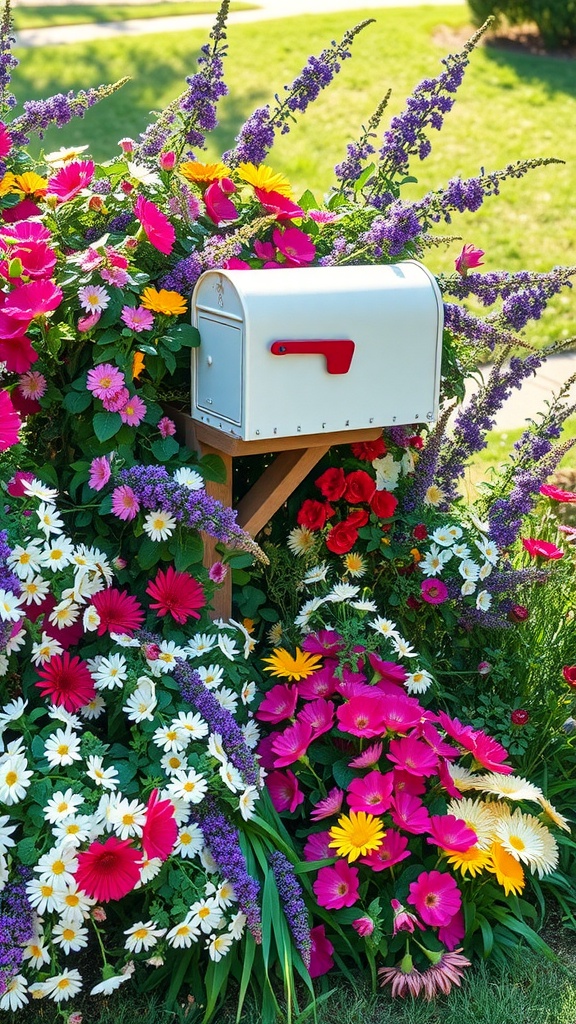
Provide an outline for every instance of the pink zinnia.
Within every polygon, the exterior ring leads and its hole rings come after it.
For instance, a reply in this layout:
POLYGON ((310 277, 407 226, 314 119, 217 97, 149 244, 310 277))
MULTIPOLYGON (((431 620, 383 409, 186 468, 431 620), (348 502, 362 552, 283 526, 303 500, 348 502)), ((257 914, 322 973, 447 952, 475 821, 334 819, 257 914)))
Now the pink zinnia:
POLYGON ((78 866, 75 873, 75 879, 79 889, 100 903, 120 899, 133 890, 140 879, 140 865, 142 861, 142 853, 133 847, 130 840, 120 840, 112 836, 103 843, 93 842, 88 849, 78 854, 78 866))
POLYGON ((130 426, 138 426, 142 421, 146 414, 146 403, 138 396, 132 396, 122 408, 118 410, 121 418, 122 422, 130 426))
POLYGON ((165 255, 170 255, 174 245, 176 235, 174 228, 168 219, 156 205, 142 196, 139 196, 136 202, 134 212, 136 217, 140 222, 149 242, 160 252, 165 255))
POLYGON ((334 859, 334 853, 329 846, 331 839, 329 831, 323 831, 309 834, 303 849, 303 856, 305 861, 313 861, 326 859, 330 858, 334 859))
POLYGON ((551 560, 558 560, 564 556, 564 552, 551 542, 536 538, 522 538, 522 545, 531 557, 539 557, 551 560))
POLYGON ((338 728, 352 735, 369 738, 381 736, 386 733, 386 726, 384 718, 385 703, 381 696, 355 696, 345 704, 337 708, 338 728))
POLYGON ((298 689, 294 686, 290 686, 286 684, 277 684, 268 691, 255 714, 256 718, 262 721, 267 721, 275 724, 293 716, 298 698, 298 689))
POLYGON ((328 972, 333 966, 334 962, 332 956, 334 951, 334 947, 326 937, 324 925, 320 925, 310 929, 310 940, 311 944, 310 953, 310 963, 308 969, 309 974, 311 978, 318 977, 328 972))
POLYGON ((88 186, 93 177, 95 168, 94 162, 90 160, 83 160, 68 163, 61 168, 48 180, 47 191, 48 195, 55 195, 61 203, 72 199, 88 186))
POLYGON ((7 297, 2 310, 5 315, 15 320, 25 322, 27 326, 33 318, 43 316, 57 308, 62 300, 64 294, 60 288, 48 280, 34 280, 16 287, 7 297))
POLYGON ((301 722, 296 722, 274 738, 271 747, 275 755, 274 767, 281 768, 293 763, 305 756, 312 739, 312 731, 309 725, 301 722))
POLYGON ((178 835, 178 826, 174 816, 174 805, 170 799, 158 800, 158 790, 154 789, 151 793, 147 806, 146 819, 143 827, 141 839, 145 854, 148 859, 156 858, 165 861, 172 851, 178 835))
POLYGON ((449 595, 447 586, 441 579, 430 578, 423 581, 421 585, 421 596, 424 601, 431 604, 440 604, 447 600, 449 595))
POLYGON ((160 419, 157 426, 160 434, 163 439, 170 436, 174 436, 176 433, 176 426, 173 420, 165 416, 160 419))
POLYGON ((298 714, 297 720, 309 724, 313 732, 313 738, 315 739, 331 729, 334 721, 334 703, 319 697, 305 706, 298 714))
POLYGON ((362 778, 353 779, 348 786, 347 802, 353 811, 364 811, 377 816, 389 809, 392 803, 393 777, 393 771, 385 774, 378 771, 372 771, 362 778))
POLYGON ((6 391, 0 391, 0 451, 3 451, 12 446, 18 443, 18 434, 21 427, 21 421, 19 416, 12 403, 9 393, 6 391))
POLYGON ((48 697, 51 703, 73 713, 83 707, 91 701, 96 693, 94 682, 87 666, 78 656, 72 657, 65 651, 62 655, 55 654, 46 665, 37 672, 40 678, 36 685, 44 697, 48 697))
POLYGON ((29 371, 22 375, 18 383, 18 389, 26 399, 39 399, 44 395, 47 387, 47 381, 45 376, 38 371, 29 371))
POLYGON ((127 387, 121 387, 120 389, 109 394, 101 399, 104 409, 110 412, 119 412, 126 405, 130 398, 130 393, 127 387))
POLYGON ((99 637, 107 632, 114 633, 127 633, 131 634, 143 624, 145 614, 137 599, 124 591, 120 591, 112 586, 93 595, 91 601, 101 619, 97 631, 99 637))
POLYGON ((299 786, 298 780, 292 771, 288 770, 286 772, 274 771, 268 774, 265 781, 273 805, 277 812, 288 811, 293 814, 299 805, 304 801, 304 795, 299 786))
POLYGON ((387 828, 386 833, 378 849, 365 856, 360 858, 360 862, 366 865, 376 872, 380 872, 398 863, 407 858, 411 855, 408 849, 408 838, 391 828, 387 828))
POLYGON ((86 388, 90 391, 98 398, 102 399, 114 394, 123 388, 125 381, 124 374, 114 365, 108 363, 104 363, 88 371, 86 388))
POLYGON ((290 227, 282 231, 276 228, 273 233, 273 240, 278 249, 292 264, 299 265, 305 265, 311 263, 315 256, 316 250, 314 244, 306 233, 295 227, 290 227))
POLYGON ((383 749, 383 744, 380 742, 376 742, 367 747, 362 753, 349 762, 349 767, 356 768, 373 767, 379 762, 383 749))
POLYGON ((123 521, 130 521, 134 519, 138 513, 140 506, 138 499, 132 488, 127 485, 122 485, 115 488, 112 494, 112 513, 123 521))
POLYGON ((389 746, 388 759, 404 770, 411 774, 429 776, 435 774, 437 770, 437 756, 427 743, 412 735, 392 740, 389 746))
POLYGON ((422 872, 415 881, 410 884, 410 893, 406 901, 414 906, 422 919, 426 924, 436 927, 445 925, 451 920, 461 907, 461 894, 453 877, 449 874, 433 870, 429 872, 422 872))
POLYGON ((430 824, 430 819, 427 809, 418 797, 406 791, 396 792, 390 814, 393 821, 399 828, 412 834, 418 834, 429 832, 430 824))
POLYGON ((467 826, 464 820, 458 818, 453 815, 432 815, 430 819, 428 843, 436 845, 443 849, 465 852, 477 843, 478 837, 475 831, 467 826))
POLYGON ((165 570, 159 569, 154 581, 149 583, 145 592, 155 600, 150 603, 150 609, 154 610, 159 617, 169 614, 176 623, 183 625, 190 619, 200 619, 200 610, 206 605, 206 598, 202 586, 188 573, 175 570, 172 565, 165 570))
POLYGON ((347 860, 339 859, 333 866, 321 868, 315 881, 312 886, 319 906, 337 910, 355 905, 359 898, 359 874, 358 869, 348 864, 347 860))
MULTIPOLYGON (((335 787, 329 791, 327 796, 316 804, 310 813, 310 817, 314 822, 339 813, 342 807, 344 795, 344 791, 337 787, 335 787)), ((327 856, 331 856, 330 852, 327 856)))
POLYGON ((211 581, 217 584, 222 584, 228 573, 228 566, 219 561, 214 563, 213 563, 209 570, 208 574, 211 581))
POLYGON ((109 481, 111 474, 110 464, 107 456, 100 456, 93 459, 91 463, 88 483, 90 488, 96 491, 100 491, 109 481))

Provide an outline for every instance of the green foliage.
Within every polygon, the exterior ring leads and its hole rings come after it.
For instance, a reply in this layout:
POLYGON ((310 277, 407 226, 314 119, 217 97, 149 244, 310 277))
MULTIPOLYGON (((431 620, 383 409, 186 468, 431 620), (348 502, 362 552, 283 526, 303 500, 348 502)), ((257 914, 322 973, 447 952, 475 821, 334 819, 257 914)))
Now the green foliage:
POLYGON ((499 25, 504 20, 512 25, 520 25, 530 22, 535 23, 545 44, 550 47, 572 46, 576 41, 576 2, 572 0, 467 0, 475 23, 481 25, 489 16, 495 16, 499 25))

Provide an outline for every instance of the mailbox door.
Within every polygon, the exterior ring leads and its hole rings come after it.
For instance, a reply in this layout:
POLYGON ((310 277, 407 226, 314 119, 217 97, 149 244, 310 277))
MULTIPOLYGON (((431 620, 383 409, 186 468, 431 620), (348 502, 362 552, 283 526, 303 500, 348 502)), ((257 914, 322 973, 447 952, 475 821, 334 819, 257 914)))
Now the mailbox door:
POLYGON ((242 372, 243 324, 239 321, 216 316, 211 316, 199 311, 197 323, 201 338, 201 346, 196 351, 195 402, 198 409, 211 415, 239 425, 242 421, 242 372))

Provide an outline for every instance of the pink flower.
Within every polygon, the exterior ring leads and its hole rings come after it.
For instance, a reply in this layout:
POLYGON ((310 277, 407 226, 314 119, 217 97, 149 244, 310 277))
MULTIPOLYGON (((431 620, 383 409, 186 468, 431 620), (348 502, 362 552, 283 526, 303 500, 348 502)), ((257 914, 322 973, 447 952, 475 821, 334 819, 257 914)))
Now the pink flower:
POLYGON ((208 574, 211 581, 217 584, 221 584, 227 576, 228 570, 228 566, 218 560, 211 566, 208 574))
MULTIPOLYGON (((335 786, 329 792, 326 798, 319 801, 310 813, 310 817, 314 822, 339 813, 341 809, 344 796, 344 791, 335 786)), ((327 856, 331 856, 330 852, 327 856)))
POLYGON ((386 700, 384 714, 384 720, 388 730, 394 732, 406 732, 411 728, 419 724, 424 710, 416 699, 403 694, 391 696, 386 700))
POLYGON ((255 714, 257 719, 274 723, 277 723, 293 716, 298 698, 298 691, 296 687, 285 684, 277 684, 268 691, 255 714))
POLYGON ((259 188, 255 188, 254 192, 266 213, 275 214, 278 221, 300 217, 305 215, 303 210, 287 197, 278 193, 273 191, 269 191, 259 188))
POLYGON ((289 227, 283 231, 277 228, 273 233, 273 240, 278 249, 286 258, 291 263, 297 265, 306 265, 312 262, 315 256, 316 251, 313 243, 307 234, 298 228, 294 227, 289 227))
MULTIPOLYGON (((307 634, 302 643, 302 649, 309 653, 321 654, 329 657, 334 655, 345 648, 345 644, 341 636, 336 630, 322 629, 315 632, 307 634)), ((333 667, 336 667, 336 662, 333 662, 333 667)))
POLYGON ((116 367, 108 363, 104 363, 88 371, 86 388, 93 393, 96 398, 102 399, 107 398, 116 393, 124 386, 125 381, 124 374, 116 367))
POLYGON ((437 756, 428 744, 412 735, 397 739, 391 740, 387 757, 399 767, 411 774, 429 776, 435 774, 437 770, 437 756))
POLYGON ((158 160, 161 170, 168 171, 172 171, 176 163, 176 153, 173 151, 168 151, 159 153, 158 160))
POLYGON ((9 153, 12 147, 12 139, 4 123, 0 123, 0 159, 4 159, 9 153))
POLYGON ((167 417, 162 417, 158 423, 158 430, 162 438, 176 435, 176 426, 173 420, 167 417))
POLYGON ((266 778, 266 787, 270 793, 270 797, 275 808, 279 812, 287 810, 294 813, 299 805, 304 801, 304 793, 300 790, 298 780, 292 771, 288 770, 286 772, 274 771, 268 774, 266 778))
POLYGON ((103 397, 101 399, 104 409, 111 412, 119 412, 126 405, 130 398, 130 393, 127 387, 121 387, 119 390, 111 392, 110 394, 103 397))
POLYGON ((360 858, 360 862, 366 865, 376 872, 380 872, 409 857, 411 852, 407 849, 409 841, 407 837, 402 835, 393 829, 388 828, 379 848, 365 856, 360 858))
POLYGON ((156 205, 142 196, 139 196, 136 202, 134 212, 136 217, 140 222, 149 241, 157 250, 165 255, 169 255, 173 248, 176 236, 174 228, 168 219, 156 205))
POLYGON ((121 418, 122 422, 130 426, 138 426, 142 421, 146 414, 146 403, 138 396, 132 396, 122 408, 118 410, 121 418))
POLYGON ((62 300, 63 294, 61 289, 48 280, 34 280, 17 286, 7 297, 2 310, 5 315, 17 321, 26 321, 24 331, 32 319, 46 314, 56 309, 62 300))
POLYGON ((464 968, 472 965, 466 957, 460 955, 462 950, 458 949, 453 952, 444 952, 438 961, 421 974, 421 985, 425 1000, 431 1001, 440 993, 448 996, 451 991, 452 985, 460 986, 464 968))
POLYGON ((204 200, 206 208, 206 212, 210 219, 217 225, 226 221, 232 221, 238 218, 238 212, 233 202, 228 198, 219 181, 215 181, 209 185, 204 194, 204 200))
POLYGON ((369 662, 376 676, 382 681, 402 684, 407 678, 408 674, 403 666, 397 663, 383 660, 374 652, 368 652, 368 658, 369 662))
POLYGON ((8 391, 0 391, 0 451, 4 451, 18 443, 18 435, 21 425, 20 417, 14 408, 8 391))
POLYGON ((457 748, 445 742, 440 733, 430 721, 422 721, 418 727, 418 733, 430 746, 436 755, 454 760, 459 756, 459 752, 457 748))
POLYGON ((412 934, 417 926, 421 931, 425 928, 415 915, 407 910, 397 899, 391 899, 391 905, 394 917, 393 920, 393 936, 402 931, 406 931, 412 934))
POLYGON ((311 949, 310 950, 310 964, 308 969, 311 979, 327 973, 332 968, 334 963, 332 955, 334 948, 326 936, 324 925, 319 925, 310 930, 311 949))
POLYGON ((275 755, 274 767, 278 768, 287 766, 304 757, 312 740, 312 731, 309 725, 301 722, 296 722, 274 738, 271 747, 275 755))
POLYGON ((134 150, 134 140, 128 137, 126 137, 119 140, 118 144, 124 154, 131 154, 134 150))
POLYGON ((465 934, 465 927, 464 916, 461 908, 447 923, 439 928, 438 935, 439 940, 450 950, 454 950, 461 942, 465 934))
POLYGON ((531 557, 539 557, 554 560, 560 559, 564 556, 564 552, 555 545, 542 539, 532 538, 522 538, 522 545, 531 557))
POLYGON ((407 902, 414 906, 422 919, 425 923, 434 927, 447 925, 461 907, 461 894, 453 877, 449 874, 434 870, 430 872, 422 872, 415 881, 410 884, 407 902))
POLYGON ((481 257, 485 254, 484 251, 476 248, 470 244, 465 244, 460 254, 455 260, 455 265, 456 271, 464 277, 467 275, 467 271, 483 265, 481 257))
POLYGON ((383 967, 378 970, 378 974, 381 980, 381 987, 390 983, 392 999, 398 997, 403 998, 408 995, 415 999, 423 989, 423 976, 414 965, 411 955, 407 952, 399 964, 391 967, 383 967))
MULTIPOLYGON (((25 471, 17 470, 7 485, 7 492, 13 497, 23 497, 26 493, 22 482, 31 482, 34 478, 34 474, 30 471, 25 471)), ((0 397, 0 403, 3 401, 0 397)))
POLYGON ((368 915, 355 919, 357 920, 352 921, 352 926, 359 936, 363 938, 372 935, 374 928, 374 921, 368 915))
POLYGON ((427 840, 428 843, 436 845, 443 849, 447 849, 464 852, 476 844, 478 840, 477 834, 461 819, 449 814, 450 815, 431 815, 429 828, 430 836, 427 840))
POLYGON ((566 491, 562 490, 551 485, 545 484, 540 487, 540 493, 554 500, 565 503, 576 503, 576 492, 566 491))
POLYGON ((313 732, 313 738, 315 739, 332 728, 334 717, 334 703, 319 697, 305 706, 298 714, 297 720, 309 724, 313 732))
POLYGON ((236 257, 232 257, 224 263, 224 269, 235 270, 250 270, 251 268, 250 264, 245 261, 240 259, 236 257))
POLYGON ((61 204, 73 198, 89 185, 94 175, 95 165, 91 160, 69 162, 58 170, 55 175, 48 179, 47 194, 56 196, 61 204))
POLYGON ((109 459, 105 456, 100 456, 93 459, 91 463, 89 479, 88 483, 90 488, 96 491, 100 491, 109 481, 111 474, 109 459))
POLYGON ((154 323, 154 318, 152 313, 148 310, 141 306, 135 308, 128 306, 124 306, 121 312, 121 319, 127 327, 137 333, 151 329, 154 323))
POLYGON ((471 752, 478 763, 487 769, 505 774, 509 774, 513 771, 512 767, 503 763, 508 756, 507 750, 500 744, 481 730, 475 730, 470 726, 465 726, 456 718, 451 718, 443 712, 439 710, 438 719, 446 732, 456 740, 462 747, 471 752))
POLYGON ((430 819, 426 808, 418 797, 405 791, 396 792, 390 814, 393 821, 399 828, 412 834, 420 834, 429 831, 430 819))
POLYGON ((176 842, 178 831, 178 827, 174 815, 174 805, 170 799, 158 800, 158 790, 154 789, 151 793, 148 802, 145 822, 143 827, 141 840, 146 857, 150 859, 155 858, 165 861, 172 851, 176 842))
POLYGON ((38 371, 29 371, 21 376, 18 385, 18 389, 26 399, 39 399, 46 393, 47 381, 44 375, 38 371))
POLYGON ((422 582, 421 587, 421 596, 424 601, 431 604, 440 604, 447 600, 448 596, 448 589, 446 585, 441 579, 429 578, 422 582))
POLYGON ((101 276, 104 281, 115 286, 115 287, 122 288, 128 282, 129 278, 128 272, 125 269, 117 267, 113 267, 111 268, 103 268, 101 271, 101 276))
POLYGON ((112 494, 112 513, 123 521, 130 521, 134 519, 138 513, 140 506, 139 501, 134 492, 128 485, 122 485, 115 488, 112 494))
POLYGON ((77 324, 77 328, 81 333, 85 333, 93 329, 99 321, 101 317, 100 311, 97 311, 79 319, 77 324))
POLYGON ((381 695, 354 697, 337 709, 338 728, 352 735, 369 738, 381 736, 386 732, 386 726, 384 718, 385 703, 381 695))
POLYGON ((323 831, 309 834, 304 847, 303 854, 305 861, 315 861, 330 858, 334 859, 334 852, 328 847, 331 840, 329 831, 323 831))
POLYGON ((352 810, 363 811, 377 815, 381 814, 390 808, 392 802, 393 772, 384 774, 376 770, 361 778, 353 779, 348 786, 347 802, 352 810))
POLYGON ((319 905, 331 909, 340 909, 353 906, 359 899, 359 873, 357 868, 350 866, 346 860, 338 859, 334 866, 320 868, 317 878, 312 887, 319 905))
MULTIPOLYGON (((325 698, 333 694, 336 690, 337 680, 333 673, 332 665, 325 665, 323 668, 303 680, 298 681, 297 687, 301 698, 305 700, 313 700, 319 698, 325 698)), ((303 649, 308 650, 305 646, 306 640, 302 645, 303 649)))
POLYGON ((353 768, 357 768, 372 767, 378 763, 382 754, 383 746, 382 742, 376 742, 367 747, 362 753, 349 762, 349 766, 353 768))

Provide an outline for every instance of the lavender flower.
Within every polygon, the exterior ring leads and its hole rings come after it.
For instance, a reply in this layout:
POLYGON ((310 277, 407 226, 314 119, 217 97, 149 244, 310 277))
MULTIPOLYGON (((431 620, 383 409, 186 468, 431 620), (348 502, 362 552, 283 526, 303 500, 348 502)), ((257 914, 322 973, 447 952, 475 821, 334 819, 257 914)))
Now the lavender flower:
POLYGON ((11 554, 12 550, 8 542, 8 535, 6 530, 0 530, 0 588, 9 591, 17 595, 21 594, 21 586, 17 576, 8 569, 7 560, 11 554))
POLYGON ((499 297, 505 300, 519 295, 523 300, 525 293, 535 288, 546 300, 565 287, 572 287, 571 277, 576 273, 576 267, 555 267, 551 271, 542 273, 526 271, 512 273, 500 271, 484 273, 469 273, 465 276, 456 274, 448 278, 441 275, 437 278, 440 289, 444 295, 451 295, 461 300, 473 295, 485 306, 493 305, 499 297))
POLYGON ((28 101, 23 104, 24 113, 12 121, 9 131, 16 146, 27 146, 30 134, 35 134, 42 139, 46 130, 52 124, 62 127, 75 117, 83 117, 85 111, 101 100, 111 95, 124 85, 130 79, 126 77, 110 85, 105 85, 77 93, 57 94, 44 100, 28 101))
POLYGON ((274 851, 269 857, 269 861, 272 867, 277 889, 292 936, 306 967, 310 965, 311 944, 309 919, 301 888, 292 865, 285 855, 279 851, 274 851))
POLYGON ((425 446, 420 455, 418 466, 418 473, 412 478, 411 487, 404 497, 403 505, 404 511, 413 511, 423 502, 428 490, 432 485, 437 483, 437 467, 441 446, 448 421, 453 410, 453 406, 449 406, 441 414, 437 422, 430 432, 425 446))
POLYGON ((0 110, 4 117, 16 104, 16 99, 9 89, 11 78, 11 71, 17 67, 19 62, 11 53, 11 47, 16 41, 12 31, 12 20, 10 6, 7 2, 4 7, 0 29, 0 110))
POLYGON ((392 92, 389 90, 370 119, 366 128, 362 127, 362 133, 358 141, 347 145, 347 158, 341 163, 335 166, 334 170, 337 178, 341 180, 340 192, 352 195, 350 187, 363 174, 363 165, 370 156, 376 152, 370 140, 375 137, 375 131, 379 124, 392 92))
POLYGON ((18 974, 23 958, 24 947, 33 936, 33 912, 27 898, 25 885, 31 876, 30 868, 21 866, 16 869, 18 878, 8 881, 0 894, 0 996, 5 993, 9 982, 18 974))
POLYGON ((192 253, 180 261, 173 267, 170 272, 161 279, 160 286, 163 288, 176 291, 182 294, 187 294, 191 293, 203 269, 202 263, 199 257, 196 253, 192 253))
POLYGON ((248 927, 256 942, 260 943, 262 938, 261 915, 258 900, 261 885, 248 872, 245 859, 241 850, 239 833, 218 808, 213 800, 207 794, 201 804, 192 807, 191 820, 196 822, 201 828, 207 846, 222 873, 231 882, 240 911, 246 916, 248 927))
POLYGON ((183 698, 197 709, 207 723, 211 731, 220 735, 223 747, 229 760, 240 773, 246 785, 260 786, 260 772, 258 763, 254 755, 246 744, 243 734, 232 714, 221 706, 214 694, 205 686, 198 672, 186 663, 179 661, 174 671, 174 677, 178 683, 183 698))

